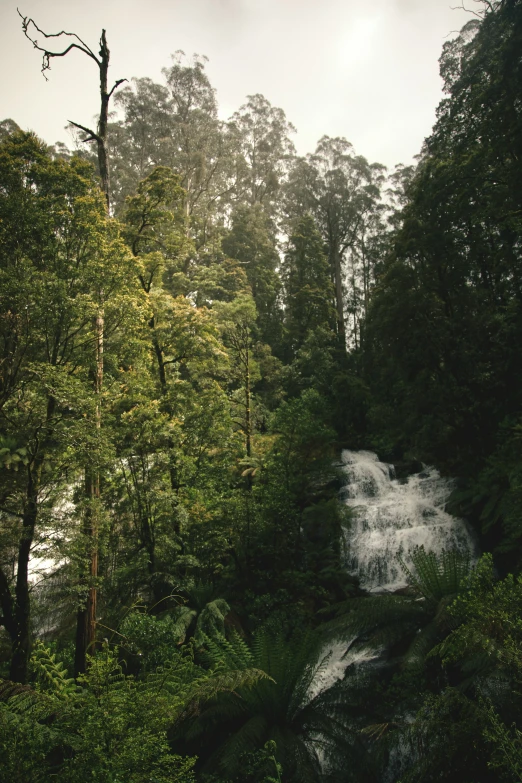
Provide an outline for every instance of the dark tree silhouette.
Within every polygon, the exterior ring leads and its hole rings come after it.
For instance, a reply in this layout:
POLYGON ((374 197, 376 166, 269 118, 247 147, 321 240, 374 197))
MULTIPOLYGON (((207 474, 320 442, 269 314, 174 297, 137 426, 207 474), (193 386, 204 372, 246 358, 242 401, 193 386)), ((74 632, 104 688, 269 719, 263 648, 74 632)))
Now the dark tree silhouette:
POLYGON ((25 35, 35 48, 42 53, 42 74, 47 81, 46 71, 50 70, 51 59, 55 57, 63 57, 75 49, 82 52, 95 62, 99 70, 100 84, 100 114, 96 132, 85 126, 69 120, 70 124, 87 134, 83 141, 88 142, 96 141, 99 170, 103 191, 105 195, 108 211, 110 206, 110 187, 107 141, 108 110, 110 99, 115 91, 127 79, 120 79, 116 81, 110 90, 108 90, 108 73, 110 57, 110 52, 107 44, 105 28, 102 31, 99 44, 100 48, 98 57, 92 50, 77 34, 68 32, 63 30, 57 33, 46 33, 35 23, 33 19, 25 16, 17 9, 22 21, 22 28, 25 35), (53 51, 41 45, 29 32, 32 28, 46 39, 59 38, 63 36, 71 42, 61 51, 53 51))

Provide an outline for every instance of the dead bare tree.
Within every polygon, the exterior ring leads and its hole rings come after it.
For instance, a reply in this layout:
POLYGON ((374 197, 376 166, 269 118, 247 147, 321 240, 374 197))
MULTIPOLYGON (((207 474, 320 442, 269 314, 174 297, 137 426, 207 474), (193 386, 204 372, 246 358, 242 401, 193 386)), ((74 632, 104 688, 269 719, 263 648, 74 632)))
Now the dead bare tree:
POLYGON ((100 48, 98 57, 93 51, 77 34, 64 31, 49 34, 44 32, 33 19, 25 16, 17 9, 22 21, 22 28, 25 35, 35 48, 42 53, 42 65, 41 72, 46 80, 46 71, 51 70, 51 59, 57 57, 63 57, 75 49, 83 53, 96 63, 99 70, 100 88, 100 111, 97 132, 85 126, 69 120, 70 124, 87 134, 83 142, 96 142, 98 162, 102 188, 105 195, 108 213, 110 206, 110 186, 107 135, 109 102, 114 92, 127 79, 120 79, 115 82, 110 90, 108 90, 108 76, 110 53, 107 43, 105 29, 102 30, 99 44, 100 48), (70 42, 60 51, 54 51, 40 44, 34 35, 38 34, 43 36, 45 40, 67 38, 70 42), (33 28, 35 32, 31 34, 33 28))

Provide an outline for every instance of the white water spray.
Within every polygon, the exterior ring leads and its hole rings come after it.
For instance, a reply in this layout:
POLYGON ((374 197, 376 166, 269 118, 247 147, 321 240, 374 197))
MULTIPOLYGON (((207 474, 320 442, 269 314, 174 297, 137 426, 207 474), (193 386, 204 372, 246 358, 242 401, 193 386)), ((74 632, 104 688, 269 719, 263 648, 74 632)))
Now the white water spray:
POLYGON ((474 555, 474 544, 468 527, 465 522, 445 512, 444 508, 453 486, 452 481, 441 477, 435 468, 429 467, 401 482, 395 478, 393 466, 380 462, 374 453, 366 451, 342 451, 343 470, 347 477, 347 483, 342 492, 343 501, 354 510, 351 528, 347 536, 347 567, 350 573, 359 576, 361 587, 374 591, 394 591, 407 585, 398 558, 399 554, 408 564, 408 553, 416 546, 424 546, 425 550, 439 553, 443 550, 457 549, 474 555))

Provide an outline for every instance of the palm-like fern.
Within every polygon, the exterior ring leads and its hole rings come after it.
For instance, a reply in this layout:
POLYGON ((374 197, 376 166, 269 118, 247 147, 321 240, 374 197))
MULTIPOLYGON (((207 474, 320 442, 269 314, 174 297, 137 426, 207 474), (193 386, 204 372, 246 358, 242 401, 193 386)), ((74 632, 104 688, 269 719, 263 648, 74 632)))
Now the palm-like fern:
POLYGON ((379 652, 393 650, 396 645, 404 646, 404 641, 410 637, 412 641, 404 660, 410 663, 423 659, 436 642, 451 630, 453 621, 447 609, 461 589, 470 572, 472 566, 469 554, 452 551, 444 551, 439 554, 424 551, 424 547, 418 547, 409 553, 413 565, 409 568, 399 555, 399 560, 410 582, 409 593, 402 595, 379 594, 349 599, 336 606, 336 616, 325 625, 324 631, 330 638, 343 637, 349 640, 353 648, 364 646, 379 652))
POLYGON ((426 552, 423 546, 419 546, 408 552, 414 568, 409 568, 402 557, 398 556, 400 564, 408 578, 409 583, 427 600, 435 603, 446 597, 456 595, 459 591, 463 582, 469 575, 471 567, 470 553, 457 550, 443 550, 438 554, 434 552, 426 552))
POLYGON ((68 673, 62 662, 56 660, 56 654, 51 652, 41 641, 37 641, 34 647, 30 664, 32 670, 36 677, 38 690, 49 691, 59 698, 64 698, 76 692, 77 688, 74 678, 67 677, 68 673))
POLYGON ((227 639, 207 641, 207 663, 264 670, 268 677, 257 681, 251 687, 221 694, 184 728, 184 740, 193 741, 203 736, 213 747, 205 766, 235 776, 240 773, 242 757, 262 748, 267 741, 275 741, 277 761, 282 765, 285 779, 303 783, 320 780, 335 759, 343 758, 353 770, 355 780, 359 780, 364 755, 360 736, 354 727, 350 701, 343 683, 314 694, 312 684, 328 664, 329 652, 325 653, 322 636, 309 631, 294 635, 289 641, 283 634, 262 630, 255 636, 250 648, 237 634, 227 639))
POLYGON ((448 609, 456 597, 465 587, 472 568, 472 564, 469 552, 461 552, 457 550, 444 550, 439 554, 428 552, 421 546, 414 549, 409 555, 414 568, 409 569, 399 557, 401 564, 413 588, 425 601, 427 622, 411 643, 405 662, 413 664, 421 665, 435 645, 450 632, 455 625, 455 621, 448 609))

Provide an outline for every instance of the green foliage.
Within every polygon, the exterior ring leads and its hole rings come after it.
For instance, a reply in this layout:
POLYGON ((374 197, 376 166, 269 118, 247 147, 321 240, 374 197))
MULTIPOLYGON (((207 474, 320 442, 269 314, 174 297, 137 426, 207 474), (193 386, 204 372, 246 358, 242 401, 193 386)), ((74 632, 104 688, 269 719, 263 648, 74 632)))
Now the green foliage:
POLYGON ((231 118, 231 131, 236 140, 239 150, 238 166, 240 174, 239 189, 246 204, 254 206, 261 205, 267 215, 272 216, 278 206, 277 199, 295 149, 289 135, 295 132, 294 126, 287 120, 284 112, 281 108, 273 107, 263 95, 256 94, 247 96, 248 100, 231 118))
POLYGON ((136 194, 127 198, 123 218, 125 227, 124 236, 134 255, 140 257, 143 267, 139 275, 141 284, 145 291, 149 292, 154 284, 158 286, 158 278, 161 278, 165 264, 174 260, 185 251, 184 216, 181 208, 184 192, 180 185, 178 177, 167 167, 157 167, 144 179, 138 185, 136 194))
POLYGON ((400 554, 398 558, 401 566, 408 578, 409 583, 427 600, 436 603, 446 597, 456 595, 461 588, 463 580, 469 575, 471 566, 470 561, 470 555, 467 551, 463 553, 455 549, 451 550, 443 550, 438 554, 434 552, 426 552, 422 545, 409 552, 409 557, 412 562, 413 569, 409 568, 400 554))
POLYGON ((522 621, 518 618, 522 607, 522 581, 510 575, 503 580, 495 580, 491 555, 483 555, 469 581, 468 589, 456 599, 449 611, 459 624, 439 648, 439 653, 445 663, 472 658, 482 650, 489 660, 489 664, 504 670, 517 679, 522 676, 522 621))
POLYGON ((262 749, 251 754, 247 754, 243 761, 243 780, 259 781, 259 783, 281 783, 282 766, 276 759, 277 744, 272 740, 268 740, 265 744, 262 749))
POLYGON ((189 655, 174 649, 161 667, 140 680, 125 676, 114 654, 106 644, 90 661, 88 672, 79 679, 79 687, 72 685, 50 651, 40 644, 33 659, 33 667, 40 683, 38 690, 11 684, 0 684, 0 747, 3 751, 0 779, 28 783, 52 780, 82 782, 94 779, 103 783, 124 780, 139 783, 146 777, 161 783, 189 783, 194 780, 194 758, 174 755, 167 740, 167 732, 186 713, 191 715, 221 691, 247 687, 263 675, 250 669, 234 671, 221 666, 208 673, 196 666, 189 655))
POLYGON ((273 227, 269 218, 258 202, 252 206, 242 205, 234 213, 230 233, 223 239, 222 246, 226 254, 237 261, 244 267, 258 314, 257 323, 261 341, 267 343, 273 348, 277 349, 281 336, 281 315, 279 301, 281 284, 279 276, 276 271, 279 261, 273 227))
POLYGON ((318 478, 322 469, 330 470, 327 460, 336 434, 325 423, 324 401, 315 390, 304 391, 299 398, 287 402, 283 402, 274 415, 272 421, 272 430, 278 435, 271 456, 275 468, 282 475, 287 492, 301 497, 303 503, 302 493, 313 490, 312 474, 318 478))
MULTIPOLYGON (((308 390, 299 397, 282 403, 272 417, 271 426, 273 432, 270 448, 263 460, 262 472, 256 474, 252 488, 246 500, 250 503, 251 524, 246 537, 256 556, 247 556, 248 567, 256 571, 260 593, 287 591, 301 612, 306 604, 311 609, 329 600, 340 591, 347 580, 343 575, 340 555, 344 507, 334 498, 337 489, 336 468, 332 465, 334 433, 329 427, 323 400, 315 390, 308 390)), ((293 623, 297 617, 288 612, 288 623, 293 623)), ((252 604, 251 611, 258 612, 252 604)))
POLYGON ((309 334, 314 333, 319 329, 334 331, 335 327, 334 293, 327 258, 324 252, 324 244, 311 215, 305 215, 299 221, 290 237, 284 263, 283 271, 285 314, 284 327, 288 353, 292 358, 305 342, 309 334))
POLYGON ((272 741, 268 741, 261 750, 244 754, 241 760, 241 772, 232 780, 228 774, 226 780, 222 777, 214 774, 203 774, 200 779, 205 783, 236 783, 281 783, 282 766, 277 761, 275 757, 276 747, 276 743, 272 741))
POLYGON ((31 134, 17 132, 0 143, 0 285, 2 292, 0 319, 0 341, 3 358, 0 385, 0 435, 4 449, 0 477, 1 496, 8 515, 15 521, 7 547, 18 552, 18 576, 15 586, 7 575, 5 555, 1 559, 0 601, 13 647, 11 677, 22 680, 26 679, 30 642, 30 600, 27 573, 31 545, 44 544, 51 517, 61 518, 51 510, 69 499, 65 484, 76 479, 78 470, 88 464, 99 470, 113 458, 110 440, 97 426, 98 407, 93 382, 96 366, 97 325, 101 317, 103 322, 106 362, 106 403, 110 400, 111 381, 120 374, 119 362, 130 359, 137 338, 126 338, 124 348, 121 339, 125 330, 138 332, 147 308, 134 282, 135 266, 120 237, 118 225, 106 216, 104 199, 93 178, 91 167, 79 158, 53 160, 45 146, 31 134))
POLYGON ((380 213, 383 207, 378 205, 383 177, 383 167, 376 163, 371 165, 362 155, 356 155, 351 144, 344 138, 323 136, 318 142, 315 152, 297 160, 290 174, 287 188, 286 211, 291 220, 301 219, 308 212, 312 214, 321 233, 328 258, 331 278, 334 283, 338 335, 344 350, 347 337, 351 347, 358 348, 362 342, 360 321, 367 308, 371 288, 374 283, 376 254, 372 250, 375 239, 382 231, 380 224, 380 213))
POLYGON ((518 175, 519 143, 504 140, 520 139, 521 117, 513 108, 520 100, 520 64, 517 53, 522 41, 522 20, 520 2, 486 4, 483 21, 471 20, 457 37, 445 43, 440 65, 447 95, 438 108, 438 121, 426 142, 417 170, 407 189, 408 198, 369 309, 366 325, 365 375, 375 401, 371 414, 375 437, 381 440, 387 431, 398 452, 406 450, 452 474, 462 476, 475 506, 474 513, 497 528, 487 539, 490 547, 510 538, 488 503, 499 504, 498 478, 506 488, 515 466, 497 472, 494 484, 479 476, 494 453, 502 453, 505 437, 502 423, 518 421, 522 404, 520 367, 512 347, 519 342, 522 327, 520 277, 521 190, 518 175))
POLYGON ((408 756, 400 773, 400 783, 421 783, 439 780, 458 781, 473 783, 478 780, 488 783, 493 783, 498 780, 497 773, 489 769, 482 736, 485 725, 484 717, 473 702, 455 688, 447 688, 442 694, 435 696, 431 695, 427 696, 424 705, 417 715, 414 723, 403 732, 404 742, 409 751, 408 756))
POLYGON ((244 754, 259 753, 267 741, 275 742, 275 758, 284 770, 284 776, 293 781, 316 780, 321 773, 321 757, 327 766, 336 763, 348 753, 355 775, 365 768, 364 755, 350 721, 350 706, 343 697, 342 687, 316 692, 311 688, 319 674, 326 668, 330 655, 324 648, 320 633, 296 632, 289 640, 282 632, 265 629, 256 633, 250 648, 237 634, 229 639, 209 640, 207 650, 211 661, 229 666, 254 666, 269 675, 264 679, 258 680, 250 689, 222 695, 202 711, 201 715, 185 729, 183 736, 192 742, 203 734, 212 750, 204 766, 205 770, 219 770, 221 774, 239 775, 244 754))
POLYGON ((164 617, 157 617, 142 611, 133 611, 128 613, 121 625, 118 632, 123 637, 125 650, 140 658, 141 667, 146 671, 152 671, 177 655, 177 648, 185 639, 186 633, 195 613, 182 606, 173 618, 172 614, 164 617))
POLYGON ((8 119, 0 123, 0 604, 3 669, 11 656, 13 677, 33 685, 0 682, 0 781, 7 783, 106 783, 277 783, 392 780, 471 783, 521 780, 522 595, 521 590, 521 372, 517 349, 521 341, 521 92, 522 6, 519 0, 478 3, 478 15, 442 49, 441 72, 447 94, 416 167, 398 166, 385 187, 383 167, 364 160, 345 139, 322 137, 314 154, 296 159, 285 114, 257 94, 224 123, 202 59, 175 55, 162 84, 139 78, 117 93, 122 116, 110 124, 112 199, 122 223, 108 217, 86 153, 72 155, 63 145, 50 149, 8 119), (410 586, 399 595, 364 595, 344 570, 343 529, 351 523, 349 511, 337 498, 340 479, 334 466, 339 447, 372 446, 391 459, 424 459, 459 477, 451 508, 472 519, 506 578, 496 579, 492 558, 485 555, 473 572, 467 555, 416 549, 402 563, 410 586), (119 651, 104 643, 75 683, 62 662, 72 646, 72 612, 89 587, 83 575, 95 547, 99 557, 97 634, 118 638, 119 651), (29 585, 29 561, 40 556, 62 563, 43 583, 29 585), (100 499, 85 501, 82 477, 86 466, 100 474, 100 499), (95 396, 97 327, 103 321, 103 391, 95 396), (97 533, 78 528, 95 514, 97 533), (342 676, 331 686, 331 664, 342 676))
POLYGON ((57 697, 66 698, 76 692, 76 685, 74 679, 67 676, 68 673, 63 663, 56 660, 56 653, 52 653, 41 641, 38 641, 33 648, 30 664, 31 669, 35 677, 37 690, 42 691, 50 691, 57 697))
POLYGON ((521 582, 510 576, 503 580, 495 579, 491 555, 484 555, 459 594, 447 611, 452 619, 452 629, 431 651, 430 657, 439 659, 454 683, 452 687, 445 687, 438 695, 425 697, 424 703, 405 735, 412 744, 415 762, 401 780, 407 781, 435 780, 444 775, 466 780, 518 780, 520 776, 521 745, 517 728, 522 707, 518 693, 522 675, 520 610, 521 596, 521 582))

